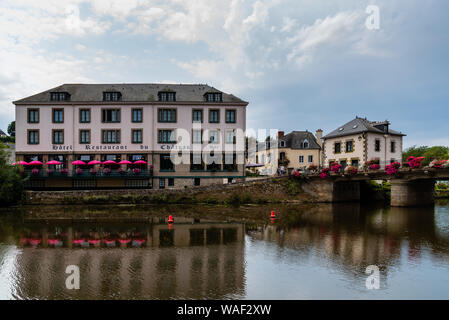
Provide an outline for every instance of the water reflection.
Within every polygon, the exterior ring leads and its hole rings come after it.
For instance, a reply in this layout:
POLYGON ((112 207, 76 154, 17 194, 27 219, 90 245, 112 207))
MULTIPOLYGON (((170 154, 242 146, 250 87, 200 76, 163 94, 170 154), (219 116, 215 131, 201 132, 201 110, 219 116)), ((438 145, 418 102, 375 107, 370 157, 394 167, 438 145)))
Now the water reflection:
MULTIPOLYGON (((22 216, 0 218, 0 298, 52 299, 179 299, 284 298, 288 299, 307 298, 357 298, 363 295, 374 298, 430 297, 435 298, 449 298, 449 266, 449 204, 423 208, 394 208, 342 204, 305 207, 292 206, 232 208, 232 212, 261 219, 243 222, 228 222, 198 217, 177 217, 174 225, 167 224, 164 217, 146 216, 142 211, 138 223, 135 218, 123 220, 119 223, 93 223, 70 219, 46 220, 27 213, 22 216), (382 290, 373 293, 366 290, 364 283, 366 276, 364 272, 367 265, 380 266, 382 290), (65 267, 72 264, 81 267, 81 290, 70 291, 65 288, 65 267), (275 209, 279 218, 271 222, 267 217, 271 209, 275 209)), ((198 208, 199 211, 224 216, 214 208, 198 208)))
POLYGON ((25 222, 13 242, 20 248, 14 262, 14 271, 9 275, 15 278, 13 298, 66 299, 136 299, 149 298, 166 299, 183 297, 188 299, 215 298, 225 298, 237 295, 242 296, 244 292, 244 225, 240 223, 194 223, 193 219, 181 219, 173 226, 165 224, 142 223, 110 224, 75 224, 66 226, 25 222), (65 269, 68 264, 80 266, 82 290, 72 291, 65 289, 65 269))

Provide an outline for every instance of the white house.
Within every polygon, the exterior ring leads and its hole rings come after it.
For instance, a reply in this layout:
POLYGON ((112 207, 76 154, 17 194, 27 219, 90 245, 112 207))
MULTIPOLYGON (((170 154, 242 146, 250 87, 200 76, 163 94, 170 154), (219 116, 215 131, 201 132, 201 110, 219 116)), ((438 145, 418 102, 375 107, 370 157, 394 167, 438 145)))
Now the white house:
POLYGON ((378 159, 382 167, 394 161, 402 162, 402 157, 403 137, 406 134, 390 129, 390 121, 382 121, 378 122, 370 121, 365 118, 356 117, 356 118, 341 126, 323 137, 323 162, 326 167, 333 162, 337 162, 345 166, 350 165, 358 167, 363 165, 367 161, 378 159))

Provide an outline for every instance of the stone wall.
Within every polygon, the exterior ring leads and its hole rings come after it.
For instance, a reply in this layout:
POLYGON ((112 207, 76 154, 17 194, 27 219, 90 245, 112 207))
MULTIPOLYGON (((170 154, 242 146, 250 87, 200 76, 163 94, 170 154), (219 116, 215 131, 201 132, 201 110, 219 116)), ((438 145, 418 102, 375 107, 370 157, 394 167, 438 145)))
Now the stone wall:
POLYGON ((182 189, 131 189, 94 190, 52 191, 26 191, 26 204, 38 205, 39 204, 58 204, 67 203, 74 204, 97 203, 131 203, 135 202, 144 203, 160 202, 177 203, 177 199, 181 202, 204 202, 219 203, 234 197, 239 198, 235 201, 245 201, 249 203, 296 201, 307 201, 311 197, 303 193, 295 195, 289 195, 285 184, 290 180, 286 177, 280 177, 278 178, 267 178, 230 184, 213 184, 205 186, 193 187, 182 189))

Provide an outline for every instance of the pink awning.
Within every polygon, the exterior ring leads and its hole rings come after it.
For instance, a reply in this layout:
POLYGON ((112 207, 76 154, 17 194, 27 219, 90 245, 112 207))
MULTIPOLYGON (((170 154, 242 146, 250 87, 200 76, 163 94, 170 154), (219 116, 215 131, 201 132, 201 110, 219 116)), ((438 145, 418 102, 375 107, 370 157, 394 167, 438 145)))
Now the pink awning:
POLYGON ((127 160, 122 160, 117 164, 132 164, 132 162, 127 160))
POLYGON ((108 161, 104 161, 103 164, 104 165, 112 165, 117 164, 115 161, 111 160, 106 160, 108 161))
POLYGON ((147 162, 143 160, 138 160, 133 163, 135 164, 147 164, 147 162))
POLYGON ((72 162, 72 165, 85 165, 87 164, 83 161, 79 160, 76 160, 72 162))
POLYGON ((44 164, 40 161, 35 160, 30 162, 29 161, 28 165, 42 165, 44 164))
POLYGON ((45 164, 50 165, 60 165, 61 163, 61 162, 54 160, 50 160, 52 161, 49 161, 45 164))
POLYGON ((92 165, 101 164, 102 162, 98 160, 93 160, 89 162, 88 165, 92 165))

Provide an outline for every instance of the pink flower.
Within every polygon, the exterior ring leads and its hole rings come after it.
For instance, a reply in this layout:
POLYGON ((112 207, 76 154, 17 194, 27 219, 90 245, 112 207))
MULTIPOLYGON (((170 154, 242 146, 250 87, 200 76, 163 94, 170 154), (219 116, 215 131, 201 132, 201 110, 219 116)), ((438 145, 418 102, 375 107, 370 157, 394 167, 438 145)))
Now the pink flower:
POLYGON ((324 179, 327 177, 327 173, 323 172, 321 172, 320 175, 321 178, 324 179))

